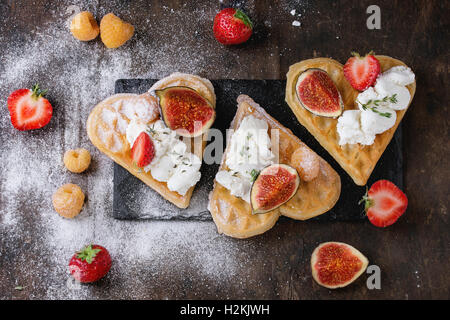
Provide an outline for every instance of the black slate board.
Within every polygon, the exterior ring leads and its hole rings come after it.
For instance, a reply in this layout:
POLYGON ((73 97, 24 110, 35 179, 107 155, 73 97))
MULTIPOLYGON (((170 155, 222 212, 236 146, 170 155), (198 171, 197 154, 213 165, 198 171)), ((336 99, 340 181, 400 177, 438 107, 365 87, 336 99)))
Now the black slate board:
MULTIPOLYGON (((365 187, 356 186, 348 175, 304 127, 300 125, 295 116, 284 101, 286 80, 212 80, 217 96, 217 117, 213 127, 225 132, 233 118, 237 107, 236 99, 239 94, 247 94, 263 107, 272 116, 289 129, 305 143, 323 158, 337 171, 341 178, 342 188, 340 199, 331 211, 313 219, 321 221, 348 221, 365 219, 362 207, 356 205, 365 192, 365 187)), ((154 191, 117 164, 114 164, 114 189, 113 216, 118 219, 148 219, 165 220, 169 219, 200 220, 207 220, 212 219, 207 209, 208 194, 212 189, 214 177, 220 165, 203 165, 201 170, 202 176, 195 189, 189 208, 185 209, 180 209, 165 200, 154 191)), ((393 139, 383 154, 369 180, 368 185, 380 179, 388 179, 401 188, 403 187, 403 166, 401 125, 396 132, 393 139)), ((142 93, 147 91, 156 80, 150 79, 120 79, 115 82, 115 93, 142 93)))

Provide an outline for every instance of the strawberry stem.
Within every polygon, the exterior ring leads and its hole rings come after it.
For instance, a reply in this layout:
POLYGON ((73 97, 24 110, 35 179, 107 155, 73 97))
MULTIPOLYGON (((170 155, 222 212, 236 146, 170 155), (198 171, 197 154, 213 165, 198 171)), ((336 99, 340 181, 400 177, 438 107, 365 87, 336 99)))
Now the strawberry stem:
POLYGON ((234 17, 241 20, 244 24, 252 29, 253 27, 253 25, 250 19, 244 12, 239 9, 237 9, 234 15, 234 17))
POLYGON ((32 97, 37 100, 38 98, 42 97, 46 94, 48 90, 47 89, 43 90, 39 88, 39 84, 36 83, 32 88, 32 97))
MULTIPOLYGON (((362 58, 358 52, 354 51, 352 51, 351 54, 353 56, 361 59, 362 58)), ((366 54, 363 58, 369 55, 375 55, 375 53, 372 49, 370 52, 366 54)))
POLYGON ((81 251, 77 252, 77 259, 78 257, 81 261, 85 261, 89 264, 91 264, 96 255, 102 250, 100 249, 94 249, 93 250, 92 245, 87 245, 89 246, 84 247, 81 251))
POLYGON ((359 206, 362 203, 364 203, 364 210, 367 212, 369 208, 373 206, 374 205, 374 201, 368 196, 368 189, 366 185, 366 192, 364 196, 362 198, 358 203, 359 206))

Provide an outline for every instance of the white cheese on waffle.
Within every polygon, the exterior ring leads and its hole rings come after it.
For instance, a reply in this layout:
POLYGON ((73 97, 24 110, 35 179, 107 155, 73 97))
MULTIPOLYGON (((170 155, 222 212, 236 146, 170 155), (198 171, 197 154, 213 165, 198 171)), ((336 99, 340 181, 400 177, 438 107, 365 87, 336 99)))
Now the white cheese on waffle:
POLYGON ((141 132, 146 132, 151 138, 155 148, 155 155, 150 164, 143 168, 145 172, 150 171, 153 178, 161 182, 166 182, 169 190, 177 192, 181 195, 185 195, 187 191, 199 181, 201 176, 200 170, 201 164, 201 160, 194 154, 189 151, 186 144, 177 136, 176 132, 168 128, 161 119, 149 125, 144 124, 135 118, 129 124, 126 130, 126 137, 131 147, 141 132))
POLYGON ((268 133, 268 125, 265 121, 250 115, 243 119, 238 129, 232 134, 227 153, 225 162, 229 170, 227 171, 223 170, 218 172, 216 176, 216 181, 229 190, 231 194, 244 200, 250 203, 250 192, 253 178, 255 174, 265 167, 274 163, 275 156, 271 150, 271 140, 268 133))

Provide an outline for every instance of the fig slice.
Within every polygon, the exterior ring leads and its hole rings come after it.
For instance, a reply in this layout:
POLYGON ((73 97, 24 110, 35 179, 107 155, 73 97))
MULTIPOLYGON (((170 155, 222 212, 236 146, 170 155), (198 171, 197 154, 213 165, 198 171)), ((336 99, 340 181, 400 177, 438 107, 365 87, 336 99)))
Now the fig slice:
POLYGON ((274 164, 264 168, 259 174, 252 185, 250 199, 253 214, 259 214, 266 213, 275 209, 285 203, 293 197, 297 191, 300 183, 300 179, 296 169, 286 164, 274 164))
POLYGON ((368 260, 363 254, 353 247, 347 244, 339 242, 326 242, 319 245, 312 254, 311 261, 311 266, 313 278, 320 285, 332 289, 344 287, 356 280, 366 269, 368 264, 368 260))
POLYGON ((165 122, 166 126, 175 131, 181 136, 188 137, 196 137, 206 132, 212 125, 215 119, 216 113, 214 108, 209 101, 192 88, 179 86, 174 86, 160 90, 156 90, 155 93, 158 98, 159 105, 163 121, 165 122))
POLYGON ((300 74, 297 80, 295 89, 297 98, 302 106, 307 110, 316 115, 326 117, 337 117, 342 114, 344 107, 342 98, 335 84, 328 74, 328 73, 321 69, 315 68, 310 68, 300 74))

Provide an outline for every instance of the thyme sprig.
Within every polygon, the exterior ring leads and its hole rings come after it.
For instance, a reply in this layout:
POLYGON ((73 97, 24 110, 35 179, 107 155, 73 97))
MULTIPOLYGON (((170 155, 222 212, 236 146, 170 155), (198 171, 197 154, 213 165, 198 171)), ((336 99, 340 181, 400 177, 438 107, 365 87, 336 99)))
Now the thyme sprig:
POLYGON ((363 110, 368 110, 368 109, 384 117, 390 118, 393 115, 389 112, 385 112, 385 113, 379 111, 377 108, 382 103, 390 102, 394 104, 398 102, 397 98, 397 94, 393 94, 392 96, 386 96, 382 99, 370 100, 366 102, 368 103, 362 104, 362 103, 358 101, 360 103, 363 110))
POLYGON ((254 182, 257 178, 260 172, 260 171, 253 169, 250 173, 251 177, 251 181, 254 182))

